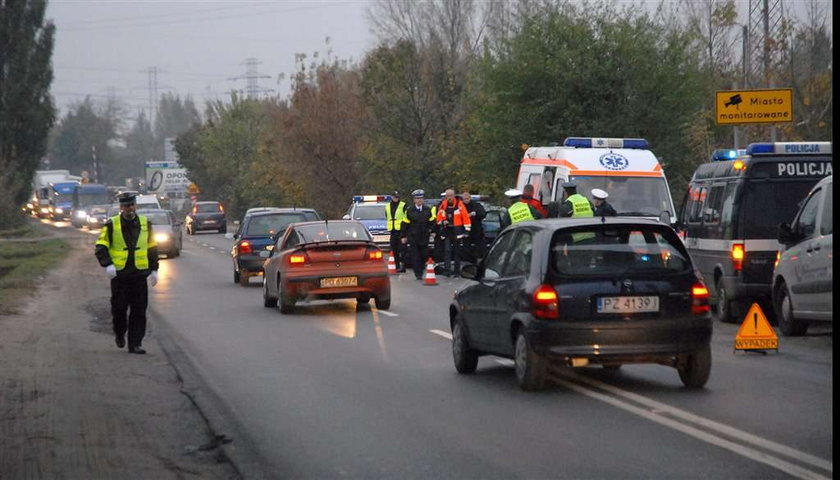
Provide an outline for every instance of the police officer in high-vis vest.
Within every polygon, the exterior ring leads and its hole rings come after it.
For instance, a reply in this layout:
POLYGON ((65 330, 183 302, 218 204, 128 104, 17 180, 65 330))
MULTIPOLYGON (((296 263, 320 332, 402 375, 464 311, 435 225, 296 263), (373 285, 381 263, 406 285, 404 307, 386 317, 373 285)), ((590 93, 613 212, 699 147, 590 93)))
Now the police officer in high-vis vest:
POLYGON ((523 198, 523 192, 516 189, 510 189, 505 192, 505 196, 509 198, 511 204, 501 219, 501 228, 503 229, 509 225, 529 220, 541 219, 543 217, 539 211, 529 202, 527 198, 523 198))
POLYGON ((402 239, 404 236, 403 224, 405 221, 405 213, 406 207, 405 202, 400 200, 400 195, 398 191, 394 191, 389 202, 385 205, 387 230, 390 232, 390 247, 395 263, 398 272, 404 272, 406 271, 402 256, 402 239))
POLYGON ((589 200, 576 192, 577 185, 570 181, 563 184, 564 194, 564 199, 559 208, 558 216, 562 218, 565 217, 594 217, 594 210, 589 200))
POLYGON ((143 355, 145 351, 141 346, 145 332, 148 297, 147 276, 153 288, 157 282, 158 258, 157 247, 151 225, 146 217, 136 214, 136 192, 124 192, 119 195, 120 213, 106 221, 96 242, 95 254, 101 266, 105 267, 106 272, 111 279, 111 309, 117 347, 122 348, 126 343, 125 335, 128 331, 128 352, 143 355))

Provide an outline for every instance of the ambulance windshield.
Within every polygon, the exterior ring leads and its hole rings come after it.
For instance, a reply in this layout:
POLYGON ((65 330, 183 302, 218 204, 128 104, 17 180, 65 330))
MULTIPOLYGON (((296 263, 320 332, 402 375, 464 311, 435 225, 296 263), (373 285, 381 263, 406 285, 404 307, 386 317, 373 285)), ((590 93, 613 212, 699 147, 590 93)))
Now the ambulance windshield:
POLYGON ((596 188, 606 191, 608 195, 607 202, 612 205, 618 215, 658 217, 663 210, 675 215, 670 198, 666 181, 661 177, 600 176, 573 176, 569 178, 576 183, 578 193, 592 200, 591 190, 596 188))

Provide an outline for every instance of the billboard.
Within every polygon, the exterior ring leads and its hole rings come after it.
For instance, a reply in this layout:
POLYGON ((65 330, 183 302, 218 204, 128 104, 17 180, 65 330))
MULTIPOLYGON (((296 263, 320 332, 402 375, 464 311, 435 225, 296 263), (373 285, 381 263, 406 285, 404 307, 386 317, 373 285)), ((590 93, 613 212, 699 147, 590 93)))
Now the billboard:
POLYGON ((191 183, 187 177, 186 173, 186 169, 176 162, 165 162, 146 162, 145 166, 146 176, 146 187, 148 193, 163 194, 171 192, 186 192, 191 183))

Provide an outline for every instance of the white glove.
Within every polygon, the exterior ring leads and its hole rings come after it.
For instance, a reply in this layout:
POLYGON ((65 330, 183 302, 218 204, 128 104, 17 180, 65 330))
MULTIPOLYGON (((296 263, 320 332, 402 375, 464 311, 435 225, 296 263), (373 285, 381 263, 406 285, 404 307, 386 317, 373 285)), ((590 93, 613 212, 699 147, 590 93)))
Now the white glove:
POLYGON ((468 224, 464 226, 464 228, 466 232, 470 232, 471 230, 471 226, 472 225, 468 224))
POLYGON ((158 276, 157 271, 152 271, 149 277, 151 286, 155 287, 158 282, 158 276))
POLYGON ((116 269, 114 264, 110 264, 105 268, 106 274, 110 277, 108 278, 112 278, 116 277, 117 273, 116 269))

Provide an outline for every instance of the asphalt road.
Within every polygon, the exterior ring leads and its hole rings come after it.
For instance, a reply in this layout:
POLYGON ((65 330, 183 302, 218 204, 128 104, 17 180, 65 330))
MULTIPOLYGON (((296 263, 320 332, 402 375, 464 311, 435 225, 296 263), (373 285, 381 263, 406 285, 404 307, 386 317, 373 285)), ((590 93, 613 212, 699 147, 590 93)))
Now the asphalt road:
POLYGON ((252 277, 249 288, 233 284, 230 251, 232 241, 219 234, 185 235, 182 257, 161 261, 161 283, 151 291, 150 307, 194 364, 201 377, 228 407, 237 423, 278 477, 589 478, 641 477, 650 478, 832 478, 832 336, 830 328, 814 328, 807 338, 781 338, 779 354, 733 353, 736 325, 715 324, 712 377, 704 391, 683 390, 676 370, 661 366, 625 366, 616 373, 593 367, 558 370, 556 385, 541 393, 524 393, 517 387, 510 361, 483 356, 475 376, 457 375, 452 364, 446 311, 453 291, 466 280, 439 278, 440 286, 425 286, 409 273, 392 279, 392 310, 357 309, 354 300, 302 304, 292 316, 262 306, 261 279, 252 277))

